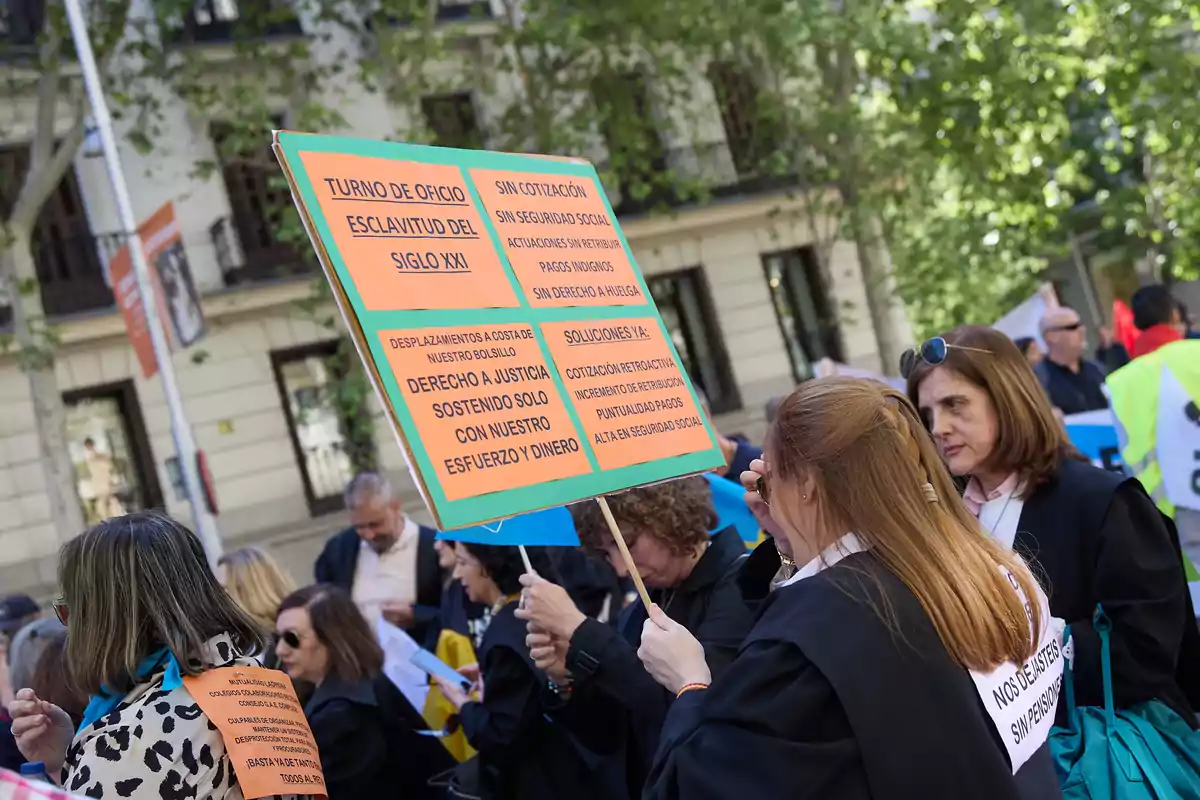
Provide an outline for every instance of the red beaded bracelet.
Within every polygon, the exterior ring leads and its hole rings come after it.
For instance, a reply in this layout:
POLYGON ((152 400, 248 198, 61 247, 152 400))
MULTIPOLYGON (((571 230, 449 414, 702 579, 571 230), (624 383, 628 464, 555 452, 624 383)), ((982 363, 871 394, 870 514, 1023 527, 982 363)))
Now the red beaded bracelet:
POLYGON ((698 690, 703 690, 709 688, 709 684, 701 683, 690 683, 683 686, 677 693, 676 697, 678 698, 689 691, 698 690))

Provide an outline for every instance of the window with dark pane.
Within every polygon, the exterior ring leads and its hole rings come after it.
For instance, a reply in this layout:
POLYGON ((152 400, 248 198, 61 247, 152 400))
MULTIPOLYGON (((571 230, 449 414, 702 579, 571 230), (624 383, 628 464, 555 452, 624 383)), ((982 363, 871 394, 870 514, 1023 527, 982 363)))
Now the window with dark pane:
POLYGON ((759 87, 755 79, 745 67, 727 60, 710 63, 708 77, 713 87, 721 115, 728 146, 738 174, 743 177, 762 173, 767 167, 767 161, 781 146, 781 127, 777 117, 764 108, 759 87))
POLYGON ((236 277, 226 273, 226 280, 233 283, 283 276, 300 260, 297 249, 281 235, 286 216, 294 212, 289 189, 269 145, 261 144, 269 139, 270 130, 284 128, 282 117, 275 117, 259 128, 249 130, 222 122, 210 123, 210 135, 216 149, 221 172, 229 199, 231 215, 227 222, 218 220, 211 229, 216 250, 227 254, 233 250, 228 241, 218 241, 231 230, 237 237, 245 263, 236 269, 236 277))
POLYGON ((823 358, 844 361, 835 304, 830 295, 816 255, 811 246, 762 255, 762 261, 772 303, 790 361, 794 380, 798 382, 813 377, 815 363, 823 358))
POLYGON ((592 83, 592 94, 599 113, 599 124, 608 152, 607 168, 613 176, 622 195, 622 205, 627 209, 636 204, 648 205, 665 198, 667 187, 663 179, 668 173, 667 155, 654 120, 653 110, 645 76, 639 73, 598 76, 592 83))
POLYGON ((341 508, 343 489, 355 473, 355 458, 347 431, 348 426, 353 424, 337 401, 338 388, 344 377, 344 361, 339 356, 339 345, 336 340, 271 352, 271 358, 286 420, 311 513, 324 513, 341 508))
POLYGON ((673 343, 693 383, 705 392, 713 413, 723 413, 740 408, 741 402, 703 268, 699 266, 647 278, 647 284, 673 343))
POLYGON ((158 5, 161 25, 166 39, 183 43, 219 43, 266 38, 274 36, 297 36, 303 33, 299 20, 291 6, 286 0, 195 0, 191 7, 181 13, 177 4, 159 0, 158 5))
MULTIPOLYGON (((67 315, 112 306, 113 298, 105 276, 105 265, 121 244, 112 236, 97 236, 91 231, 75 170, 67 170, 38 213, 32 232, 32 250, 44 311, 49 316, 67 315)), ((0 217, 6 218, 16 200, 28 169, 30 152, 28 143, 0 149, 0 217)), ((9 314, 7 307, 0 314, 9 314)))
POLYGON ((437 146, 467 149, 481 149, 484 145, 484 138, 478 123, 471 94, 467 93, 434 96, 422 98, 422 110, 427 125, 434 136, 434 142, 437 146))

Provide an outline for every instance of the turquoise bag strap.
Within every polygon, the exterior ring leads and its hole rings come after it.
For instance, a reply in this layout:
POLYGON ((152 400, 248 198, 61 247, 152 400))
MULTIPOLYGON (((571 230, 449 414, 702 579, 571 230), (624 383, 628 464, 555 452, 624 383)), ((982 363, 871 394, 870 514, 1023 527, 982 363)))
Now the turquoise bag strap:
MULTIPOLYGON (((1067 720, 1068 730, 1072 733, 1078 733, 1078 721, 1076 715, 1076 703, 1073 676, 1073 671, 1070 660, 1064 658, 1063 676, 1067 705, 1067 720)), ((1061 647, 1065 648, 1070 640, 1071 634, 1069 623, 1064 629, 1061 647)))
POLYGON ((1104 701, 1104 709, 1106 722, 1110 730, 1114 729, 1116 724, 1115 703, 1113 693, 1111 670, 1110 643, 1111 622, 1098 603, 1093 616, 1093 626, 1099 636, 1101 649, 1101 661, 1104 701))

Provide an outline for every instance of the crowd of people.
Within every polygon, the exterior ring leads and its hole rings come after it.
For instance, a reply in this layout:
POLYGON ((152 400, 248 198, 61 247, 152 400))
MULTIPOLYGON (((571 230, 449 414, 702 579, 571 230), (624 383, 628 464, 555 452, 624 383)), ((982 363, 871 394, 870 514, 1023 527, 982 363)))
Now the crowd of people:
MULTIPOLYGON (((361 473, 345 489, 350 526, 330 537, 314 566, 312 583, 301 587, 265 550, 248 548, 224 554, 213 570, 198 538, 181 523, 155 511, 103 520, 63 546, 53 619, 21 595, 0 602, 0 700, 9 713, 0 732, 0 766, 13 771, 38 761, 52 781, 83 797, 240 800, 244 795, 221 731, 189 693, 187 679, 221 667, 265 664, 290 675, 316 744, 330 800, 458 797, 488 800, 764 798, 1046 800, 1063 796, 1045 726, 1016 748, 979 686, 1023 673, 1070 629, 1074 703, 1125 710, 1155 702, 1193 731, 1200 706, 1200 640, 1176 530, 1136 479, 1093 466, 1070 444, 1060 416, 1104 406, 1104 376, 1122 362, 1185 336, 1186 311, 1159 291, 1133 298, 1134 316, 1149 341, 1130 352, 1106 339, 1095 362, 1088 360, 1082 322, 1071 309, 1054 309, 1041 322, 1046 354, 988 327, 960 327, 911 349, 900 364, 905 392, 875 381, 835 377, 808 381, 771 405, 764 446, 721 436, 725 479, 739 486, 764 535, 750 550, 734 527, 719 528, 708 479, 695 475, 619 493, 607 501, 651 602, 639 600, 606 519, 593 501, 570 507, 580 548, 517 547, 452 541, 411 519, 386 476, 361 473), (389 677, 378 631, 388 624, 441 655, 450 636, 466 642, 457 680, 435 676, 429 704, 419 708, 389 677)), ((1067 704, 1050 702, 1047 723, 1067 724, 1067 704)))

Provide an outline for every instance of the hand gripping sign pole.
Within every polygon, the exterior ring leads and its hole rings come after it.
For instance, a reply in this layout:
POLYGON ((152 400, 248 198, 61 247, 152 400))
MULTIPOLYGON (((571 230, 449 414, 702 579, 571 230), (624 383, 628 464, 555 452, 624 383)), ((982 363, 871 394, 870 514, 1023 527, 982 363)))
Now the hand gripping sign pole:
POLYGON ((186 416, 173 369, 170 347, 161 323, 158 302, 132 206, 113 132, 111 118, 103 91, 83 12, 77 0, 64 0, 65 7, 81 71, 98 133, 117 208, 120 228, 126 238, 133 268, 171 420, 172 430, 186 491, 192 510, 194 525, 213 565, 221 552, 220 539, 206 505, 196 454, 196 444, 186 416))

